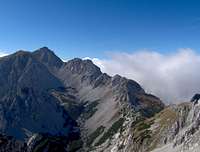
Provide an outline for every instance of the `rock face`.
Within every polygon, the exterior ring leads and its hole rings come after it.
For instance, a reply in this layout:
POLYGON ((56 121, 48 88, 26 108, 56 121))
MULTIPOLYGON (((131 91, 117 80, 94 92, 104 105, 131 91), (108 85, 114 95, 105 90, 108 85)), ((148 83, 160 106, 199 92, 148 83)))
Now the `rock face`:
POLYGON ((200 98, 200 94, 195 94, 191 100, 191 102, 194 102, 194 104, 198 104, 198 102, 200 98))
POLYGON ((34 57, 32 53, 21 51, 6 57, 0 59, 0 85, 1 83, 0 92, 0 132, 24 141, 28 138, 34 133, 50 133, 54 135, 63 135, 68 136, 72 131, 73 133, 73 128, 77 123, 72 119, 70 117, 60 105, 58 100, 53 96, 51 95, 50 90, 54 88, 62 87, 63 85, 60 80, 53 75, 47 68, 34 57))
MULTIPOLYGON (((178 105, 175 105, 171 107, 169 107, 171 110, 171 115, 173 112, 173 115, 170 120, 172 121, 168 124, 166 126, 162 132, 163 135, 159 137, 160 141, 162 141, 157 144, 157 148, 152 151, 155 152, 198 152, 200 148, 200 142, 199 138, 200 132, 199 125, 200 127, 199 119, 200 121, 200 104, 196 102, 193 103, 189 102, 187 103, 182 104, 178 105), (165 136, 165 138, 162 138, 162 136, 165 136)), ((191 98, 194 99, 194 98, 195 97, 191 98)))
MULTIPOLYGON (((116 75, 113 77, 101 72, 100 68, 95 65, 89 60, 84 60, 76 58, 66 62, 62 62, 54 53, 54 52, 45 47, 32 52, 19 51, 13 54, 0 59, 0 117, 0 132, 7 135, 12 136, 14 140, 19 140, 26 145, 26 151, 112 151, 144 151, 149 150, 149 132, 144 132, 150 121, 159 112, 164 108, 164 104, 155 96, 145 93, 144 89, 135 81, 116 75)), ((15 146, 15 142, 11 139, 11 143, 15 146)))

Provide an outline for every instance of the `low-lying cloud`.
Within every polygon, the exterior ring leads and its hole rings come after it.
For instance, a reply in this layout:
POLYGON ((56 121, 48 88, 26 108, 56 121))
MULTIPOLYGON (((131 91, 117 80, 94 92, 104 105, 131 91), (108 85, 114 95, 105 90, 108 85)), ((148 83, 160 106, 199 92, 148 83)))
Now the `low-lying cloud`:
POLYGON ((0 57, 2 57, 8 55, 8 54, 1 51, 0 52, 0 57))
POLYGON ((133 53, 112 53, 108 59, 98 59, 96 58, 92 59, 94 63, 100 67, 102 71, 107 73, 111 75, 119 74, 128 78, 135 80, 140 83, 145 90, 149 93, 155 94, 167 103, 174 103, 188 101, 196 93, 200 93, 200 54, 199 54, 191 49, 180 49, 174 53, 168 54, 163 54, 153 51, 140 51, 133 53))

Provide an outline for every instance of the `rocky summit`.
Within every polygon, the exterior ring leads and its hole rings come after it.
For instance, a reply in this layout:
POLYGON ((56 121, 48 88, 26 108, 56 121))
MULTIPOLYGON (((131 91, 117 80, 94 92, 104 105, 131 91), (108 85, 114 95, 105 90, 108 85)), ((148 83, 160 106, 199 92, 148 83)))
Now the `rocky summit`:
POLYGON ((64 62, 55 55, 53 51, 46 47, 43 47, 33 52, 29 52, 20 50, 13 54, 0 58, 0 152, 65 152, 164 152, 197 152, 200 147, 200 142, 199 138, 200 132, 200 107, 198 94, 195 95, 190 102, 167 106, 157 97, 151 94, 146 93, 144 89, 137 82, 118 75, 112 77, 103 72, 90 60, 84 60, 77 58, 64 62))

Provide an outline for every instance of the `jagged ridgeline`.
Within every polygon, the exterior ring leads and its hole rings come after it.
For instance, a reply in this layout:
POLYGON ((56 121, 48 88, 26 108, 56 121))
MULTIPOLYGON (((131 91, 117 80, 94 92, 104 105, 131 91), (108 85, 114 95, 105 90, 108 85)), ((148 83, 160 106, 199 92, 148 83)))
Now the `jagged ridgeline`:
MULTIPOLYGON (((77 58, 64 62, 59 58, 48 47, 43 47, 33 52, 19 51, 11 55, 0 58, 0 131, 1 135, 0 140, 0 151, 15 151, 44 152, 48 151, 71 152, 77 151, 84 152, 94 151, 95 152, 110 151, 115 152, 147 152, 172 142, 181 129, 188 123, 187 119, 191 112, 192 103, 169 107, 165 107, 161 100, 153 95, 145 93, 144 89, 135 81, 116 75, 112 77, 106 74, 101 72, 100 68, 98 67, 89 60, 84 60, 77 58), (170 130, 171 125, 173 129, 170 130)), ((181 135, 179 141, 178 137, 174 145, 181 145, 183 142, 181 135)))

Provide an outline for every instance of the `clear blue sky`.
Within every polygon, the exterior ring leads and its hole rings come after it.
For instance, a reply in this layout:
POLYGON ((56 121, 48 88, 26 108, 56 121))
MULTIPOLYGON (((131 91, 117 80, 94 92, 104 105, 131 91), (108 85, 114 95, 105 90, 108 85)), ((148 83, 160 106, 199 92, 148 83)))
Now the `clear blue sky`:
POLYGON ((12 51, 20 49, 33 50, 43 46, 47 46, 53 49, 57 54, 63 58, 82 57, 88 56, 101 58, 104 57, 106 51, 123 51, 130 52, 139 49, 145 48, 164 52, 176 50, 178 48, 182 48, 189 47, 200 51, 200 2, 197 0, 142 0, 0 0, 0 50, 12 51))

